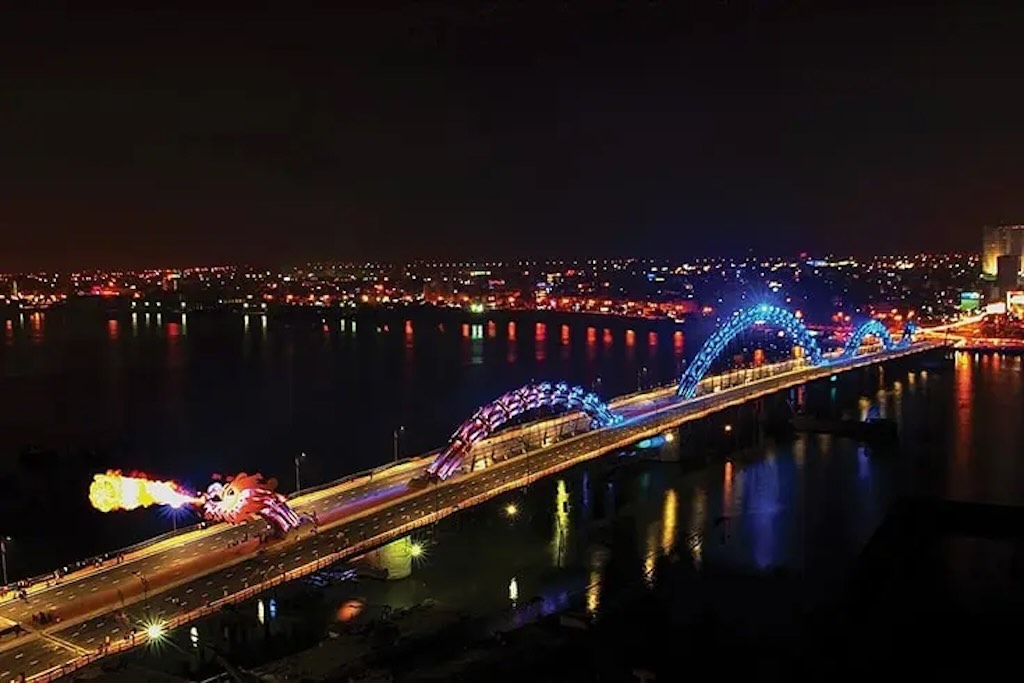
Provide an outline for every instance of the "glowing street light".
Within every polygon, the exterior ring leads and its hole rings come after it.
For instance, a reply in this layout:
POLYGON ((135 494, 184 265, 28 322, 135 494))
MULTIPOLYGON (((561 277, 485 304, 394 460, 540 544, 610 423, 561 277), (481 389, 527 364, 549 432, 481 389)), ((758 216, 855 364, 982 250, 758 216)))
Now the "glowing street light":
POLYGON ((732 430, 733 429, 731 424, 726 424, 724 427, 724 431, 727 433, 731 432, 732 430))
POLYGON ((6 586, 9 584, 7 563, 7 543, 13 540, 8 536, 2 536, 0 539, 0 559, 2 559, 2 571, 3 585, 6 586))
POLYGON ((304 451, 294 458, 296 488, 296 492, 301 491, 300 470, 300 465, 307 457, 304 451))
POLYGON ((425 554, 425 550, 422 544, 418 542, 413 541, 410 544, 409 552, 410 550, 410 556, 415 559, 420 558, 425 554))
POLYGON ((518 512, 518 508, 515 503, 510 503, 505 506, 504 510, 506 514, 509 518, 513 518, 517 516, 518 512))
POLYGON ((159 642, 165 637, 167 632, 166 627, 162 622, 153 622, 145 626, 145 632, 148 640, 152 642, 159 642))

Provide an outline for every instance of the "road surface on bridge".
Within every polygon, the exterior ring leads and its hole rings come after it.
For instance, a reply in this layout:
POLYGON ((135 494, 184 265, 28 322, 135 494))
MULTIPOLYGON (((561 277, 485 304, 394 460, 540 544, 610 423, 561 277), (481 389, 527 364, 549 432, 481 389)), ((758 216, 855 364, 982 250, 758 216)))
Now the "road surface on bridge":
MULTIPOLYGON (((32 627, 31 614, 53 608, 67 613, 62 622, 0 646, 0 681, 19 674, 34 675, 100 648, 108 637, 113 641, 127 637, 139 624, 183 614, 286 572, 294 572, 317 558, 343 552, 357 542, 380 538, 382 543, 391 529, 421 521, 424 525, 441 516, 574 465, 732 406, 828 375, 934 348, 939 344, 920 344, 908 349, 849 359, 827 367, 798 367, 758 381, 705 394, 686 402, 671 401, 672 391, 661 389, 634 397, 619 406, 645 406, 619 426, 575 435, 529 454, 501 460, 484 469, 423 489, 410 489, 408 484, 430 460, 426 457, 393 474, 385 474, 359 485, 313 493, 303 510, 316 510, 322 524, 317 534, 309 527, 299 530, 297 538, 261 549, 253 537, 267 526, 262 520, 236 527, 219 525, 161 550, 34 593, 27 601, 8 602, 0 607, 0 616, 32 627)), ((504 435, 502 443, 515 444, 522 438, 504 435)), ((543 425, 526 425, 525 430, 543 430, 543 425)))

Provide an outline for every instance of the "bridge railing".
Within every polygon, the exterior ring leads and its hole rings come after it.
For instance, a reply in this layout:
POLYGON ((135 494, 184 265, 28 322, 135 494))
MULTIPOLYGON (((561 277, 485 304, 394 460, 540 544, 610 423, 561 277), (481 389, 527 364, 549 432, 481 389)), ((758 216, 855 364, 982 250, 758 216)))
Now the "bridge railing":
MULTIPOLYGON (((140 551, 169 539, 199 530, 205 526, 203 521, 189 526, 179 527, 175 530, 169 531, 122 548, 97 555, 91 558, 73 563, 74 569, 69 570, 67 574, 61 576, 70 576, 76 572, 94 567, 100 562, 105 563, 115 556, 121 554, 129 554, 140 551)), ((15 586, 22 583, 29 587, 35 586, 54 580, 55 574, 64 568, 62 567, 45 573, 20 579, 10 585, 15 586)))
POLYGON ((702 395, 740 386, 808 367, 807 359, 793 359, 783 362, 744 368, 739 368, 702 379, 697 386, 697 396, 702 395))
POLYGON ((420 460, 434 455, 436 451, 423 455, 413 456, 386 463, 375 468, 364 470, 347 475, 340 478, 305 488, 290 495, 289 500, 295 500, 357 480, 379 474, 388 470, 406 467, 420 460))

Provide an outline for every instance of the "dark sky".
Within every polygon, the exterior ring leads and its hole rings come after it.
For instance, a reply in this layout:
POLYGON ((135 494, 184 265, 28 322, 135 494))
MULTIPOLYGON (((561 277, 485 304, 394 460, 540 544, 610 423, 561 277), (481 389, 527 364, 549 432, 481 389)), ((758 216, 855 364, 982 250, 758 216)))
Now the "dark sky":
POLYGON ((618 3, 582 3, 497 3, 475 13, 426 2, 405 5, 380 1, 377 9, 297 13, 286 8, 263 12, 6 12, 0 24, 0 269, 168 265, 251 261, 274 264, 306 260, 647 255, 673 256, 831 251, 858 254, 977 249, 982 223, 1024 219, 1024 12, 990 3, 916 5, 880 10, 814 9, 818 2, 618 3))

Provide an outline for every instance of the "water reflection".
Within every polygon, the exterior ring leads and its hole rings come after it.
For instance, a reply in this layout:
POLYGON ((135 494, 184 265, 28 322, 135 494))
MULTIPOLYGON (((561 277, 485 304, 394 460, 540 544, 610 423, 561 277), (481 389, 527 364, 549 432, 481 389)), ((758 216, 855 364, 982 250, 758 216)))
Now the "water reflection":
POLYGON ((733 470, 733 463, 727 460, 724 464, 723 471, 723 480, 722 497, 725 502, 723 506, 723 515, 726 516, 730 515, 734 512, 731 508, 734 501, 733 492, 734 479, 733 470))
POLYGON ((484 336, 483 331, 483 325, 478 323, 472 325, 470 333, 471 340, 470 355, 470 365, 479 365, 483 363, 484 353, 483 355, 484 344, 483 340, 484 336))
POLYGON ((643 556, 644 560, 643 569, 643 580, 648 587, 653 587, 655 584, 655 571, 659 554, 658 551, 658 521, 651 521, 647 526, 643 556))
POLYGON ((754 559, 758 567, 764 569, 775 565, 777 561, 776 552, 778 550, 775 529, 776 518, 780 510, 779 497, 779 473, 777 463, 774 459, 767 459, 744 470, 743 485, 741 496, 747 501, 740 501, 736 508, 746 502, 746 514, 753 522, 754 559))
POLYGON ((954 422, 956 435, 954 453, 954 462, 964 462, 969 458, 972 435, 972 418, 974 393, 973 388, 973 363, 970 355, 965 352, 956 352, 954 366, 954 382, 955 386, 954 399, 956 403, 956 417, 954 422))
POLYGON ((677 518, 678 504, 677 495, 675 489, 669 488, 665 493, 662 509, 662 518, 661 549, 662 553, 666 555, 670 554, 675 547, 677 540, 677 518))
POLYGON ((596 615, 600 607, 602 582, 602 574, 608 559, 608 550, 601 546, 595 546, 590 550, 588 581, 586 588, 586 611, 592 615, 596 615))
POLYGON ((30 317, 30 341, 34 344, 38 344, 42 342, 44 337, 44 317, 42 313, 37 311, 32 313, 30 317))
POLYGON ((507 328, 507 361, 510 365, 517 361, 517 350, 516 323, 513 321, 509 321, 507 328))
POLYGON ((557 481, 556 489, 554 519, 554 533, 552 542, 553 562, 556 567, 566 567, 570 528, 570 500, 565 480, 561 479, 557 481))
POLYGON ((690 552, 695 567, 699 569, 703 564, 704 539, 707 527, 707 490, 702 486, 698 486, 693 492, 691 500, 690 533, 690 552))

